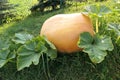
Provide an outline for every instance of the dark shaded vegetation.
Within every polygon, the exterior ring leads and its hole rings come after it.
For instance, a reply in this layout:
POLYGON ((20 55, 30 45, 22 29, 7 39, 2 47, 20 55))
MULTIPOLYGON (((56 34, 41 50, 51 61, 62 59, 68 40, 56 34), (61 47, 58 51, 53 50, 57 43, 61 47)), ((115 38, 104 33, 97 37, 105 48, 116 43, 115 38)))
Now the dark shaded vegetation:
POLYGON ((11 4, 7 1, 9 0, 0 0, 0 24, 5 23, 6 22, 6 18, 10 17, 14 17, 14 14, 12 14, 14 7, 18 5, 15 5, 11 4))
POLYGON ((65 0, 49 0, 45 1, 43 0, 39 0, 39 3, 31 8, 30 10, 33 12, 33 11, 40 10, 42 12, 43 12, 45 8, 50 7, 52 7, 52 10, 56 9, 59 4, 61 8, 62 7, 65 6, 65 0))
MULTIPOLYGON (((60 8, 65 7, 65 5, 67 0, 47 0, 47 1, 46 0, 39 0, 39 3, 37 5, 35 5, 30 9, 31 10, 31 12, 40 11, 40 12, 44 12, 45 11, 45 8, 52 7, 52 10, 55 10, 59 4, 60 8)), ((77 1, 77 2, 87 2, 87 0, 75 0, 75 1, 77 1)), ((98 1, 106 1, 106 0, 95 0, 97 3, 98 1)), ((69 0, 68 0, 69 1, 69 0)), ((71 1, 72 1, 72 0, 71 1)), ((73 0, 74 1, 74 0, 73 0)))

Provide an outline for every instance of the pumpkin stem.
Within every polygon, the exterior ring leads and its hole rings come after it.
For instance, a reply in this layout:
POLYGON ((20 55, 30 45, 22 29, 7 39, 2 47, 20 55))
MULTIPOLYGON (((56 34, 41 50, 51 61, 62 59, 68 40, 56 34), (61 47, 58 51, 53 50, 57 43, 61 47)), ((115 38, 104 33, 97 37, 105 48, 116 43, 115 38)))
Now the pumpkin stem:
POLYGON ((96 18, 96 33, 100 32, 99 31, 99 29, 98 26, 99 28, 98 23, 98 18, 96 18))
POLYGON ((120 39, 120 36, 118 36, 116 40, 116 43, 118 43, 120 39))
POLYGON ((43 65, 44 73, 46 77, 47 80, 49 80, 49 78, 47 74, 45 62, 44 55, 42 53, 42 57, 43 65))

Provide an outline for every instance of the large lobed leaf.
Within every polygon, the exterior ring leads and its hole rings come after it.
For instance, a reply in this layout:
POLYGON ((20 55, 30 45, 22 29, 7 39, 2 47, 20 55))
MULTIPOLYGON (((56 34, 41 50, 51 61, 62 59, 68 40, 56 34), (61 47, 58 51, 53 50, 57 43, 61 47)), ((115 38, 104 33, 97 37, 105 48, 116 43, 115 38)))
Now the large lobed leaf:
POLYGON ((111 9, 107 7, 104 5, 88 5, 90 6, 86 6, 84 10, 86 12, 91 14, 95 14, 95 15, 100 17, 104 15, 105 14, 107 14, 111 12, 111 9))
POLYGON ((23 44, 27 41, 32 39, 33 37, 33 35, 26 33, 15 33, 15 37, 11 40, 18 44, 21 43, 19 44, 23 44))
POLYGON ((116 41, 116 42, 120 47, 120 24, 113 23, 109 23, 108 26, 108 30, 113 31, 114 31, 117 36, 116 41))
POLYGON ((9 41, 6 41, 0 38, 0 50, 4 49, 8 49, 10 45, 8 42, 9 41))
POLYGON ((120 24, 113 23, 109 23, 108 25, 108 27, 109 25, 108 30, 113 30, 119 37, 120 35, 120 24))
POLYGON ((10 46, 9 42, 2 39, 0 39, 0 69, 2 67, 8 62, 12 59, 15 58, 15 54, 14 53, 10 53, 9 46, 10 46))
POLYGON ((18 52, 17 63, 17 69, 20 70, 26 67, 28 67, 33 63, 35 65, 37 65, 39 62, 40 56, 44 54, 45 52, 47 56, 48 55, 51 59, 53 59, 57 57, 57 54, 55 46, 44 37, 42 36, 34 38, 33 39, 27 42, 22 46, 19 48, 17 54, 18 52), (48 46, 50 47, 47 47, 48 46))
POLYGON ((47 44, 47 46, 45 46, 49 49, 45 52, 51 59, 55 59, 57 56, 56 52, 57 53, 56 47, 44 36, 44 39, 47 44))
POLYGON ((82 33, 82 35, 81 33, 80 38, 78 42, 78 47, 83 48, 83 52, 88 53, 88 54, 90 58, 93 63, 98 63, 102 62, 107 54, 107 50, 110 51, 114 50, 113 49, 113 45, 110 37, 104 36, 106 37, 101 37, 98 35, 91 36, 90 33, 86 32, 82 33))
POLYGON ((15 54, 14 53, 10 53, 10 50, 0 50, 0 69, 2 67, 8 62, 12 59, 15 58, 15 54))

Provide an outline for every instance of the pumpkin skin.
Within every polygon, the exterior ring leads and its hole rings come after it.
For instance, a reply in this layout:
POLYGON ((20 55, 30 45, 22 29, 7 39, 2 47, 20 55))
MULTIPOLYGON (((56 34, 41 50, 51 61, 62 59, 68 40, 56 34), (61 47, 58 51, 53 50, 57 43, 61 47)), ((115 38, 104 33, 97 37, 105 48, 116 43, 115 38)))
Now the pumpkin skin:
POLYGON ((65 53, 69 53, 76 52, 82 50, 81 48, 78 48, 77 43, 79 39, 80 34, 84 32, 88 32, 92 35, 94 35, 94 32, 92 23, 90 19, 87 15, 80 13, 74 13, 72 14, 59 14, 52 17, 51 17, 44 22, 42 27, 41 30, 40 35, 42 35, 46 36, 48 40, 54 44, 59 52, 65 53))

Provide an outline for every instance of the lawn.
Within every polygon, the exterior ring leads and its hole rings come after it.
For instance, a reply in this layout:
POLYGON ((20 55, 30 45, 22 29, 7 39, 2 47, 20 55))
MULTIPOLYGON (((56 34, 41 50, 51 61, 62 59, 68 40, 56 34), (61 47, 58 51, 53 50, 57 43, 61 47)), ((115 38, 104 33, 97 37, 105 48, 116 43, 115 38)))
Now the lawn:
MULTIPOLYGON (((108 14, 101 18, 100 16, 99 21, 100 19, 99 28, 99 34, 111 36, 112 41, 114 46, 114 50, 107 53, 109 54, 105 57, 105 59, 101 63, 97 64, 92 63, 87 54, 83 52, 78 52, 71 54, 62 54, 58 52, 58 55, 56 59, 54 60, 50 60, 48 64, 48 70, 46 70, 44 63, 41 58, 38 65, 32 65, 28 68, 26 68, 20 71, 17 71, 16 64, 16 62, 11 62, 5 65, 4 67, 0 68, 0 78, 1 76, 3 80, 120 80, 120 48, 119 43, 116 43, 116 39, 117 35, 116 35, 115 31, 110 31, 107 29, 109 23, 115 23, 120 24, 120 8, 119 3, 114 3, 110 1, 107 2, 86 2, 78 3, 74 2, 70 2, 68 3, 72 5, 68 5, 64 8, 48 12, 46 12, 42 13, 38 12, 31 14, 28 10, 29 7, 24 7, 25 11, 23 14, 22 11, 23 9, 19 8, 21 7, 17 8, 19 11, 17 18, 16 16, 17 21, 13 21, 9 23, 5 23, 1 25, 0 26, 0 38, 5 38, 3 39, 10 40, 13 36, 14 38, 15 33, 23 32, 27 32, 35 36, 38 36, 40 32, 41 27, 45 20, 50 17, 54 15, 59 14, 74 13, 83 12, 84 7, 89 5, 92 4, 101 5, 101 4, 106 6, 110 8, 112 11, 112 12, 108 14), (50 75, 48 78, 48 74, 50 75), (19 17, 19 21, 18 19, 19 17)), ((11 3, 17 4, 16 3, 22 4, 23 6, 23 2, 25 4, 28 0, 19 3, 21 1, 11 0, 11 3)), ((90 15, 91 18, 93 22, 94 27, 95 29, 96 24, 95 22, 96 18, 94 15, 90 15)), ((35 0, 30 0, 31 2, 32 3, 27 6, 31 6, 36 3, 35 0)))

